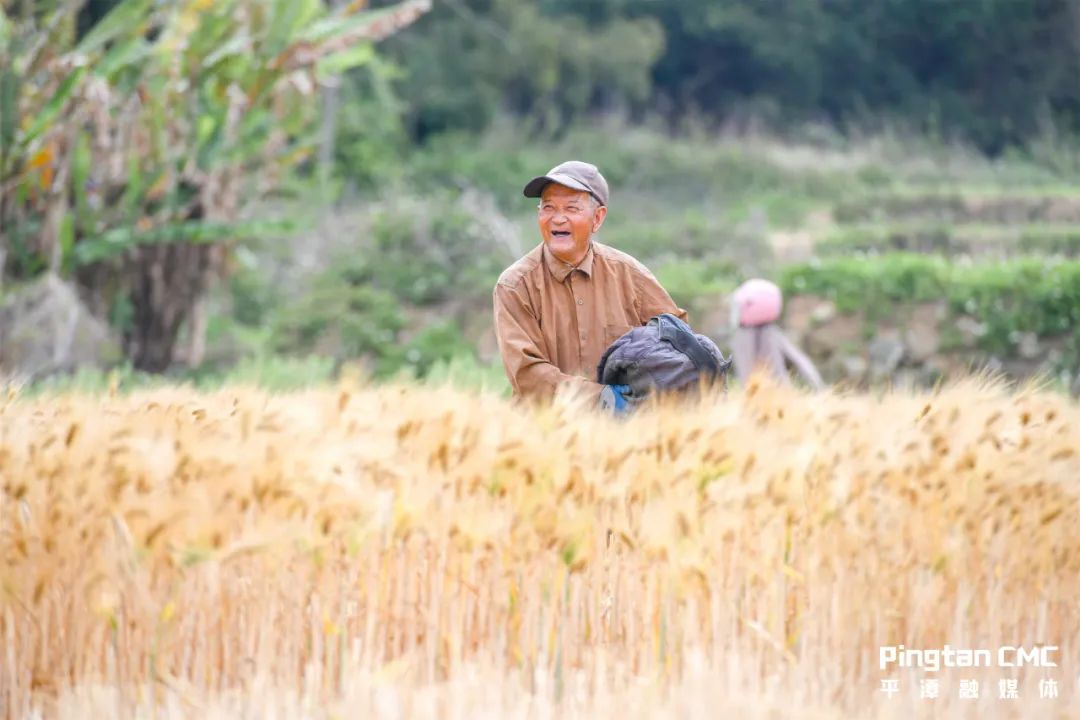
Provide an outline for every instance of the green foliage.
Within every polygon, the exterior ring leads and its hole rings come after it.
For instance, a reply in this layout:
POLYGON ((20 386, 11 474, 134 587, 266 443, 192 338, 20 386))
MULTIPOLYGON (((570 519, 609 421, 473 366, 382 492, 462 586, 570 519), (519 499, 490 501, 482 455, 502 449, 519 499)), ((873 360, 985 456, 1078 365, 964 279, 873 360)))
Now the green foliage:
POLYGON ((763 236, 770 229, 798 226, 808 211, 839 199, 851 183, 850 172, 808 164, 785 166, 762 147, 708 136, 675 136, 647 128, 611 123, 577 126, 557 142, 522 142, 511 128, 498 128, 475 140, 446 136, 434 141, 411 156, 406 173, 408 185, 422 192, 436 192, 448 187, 475 187, 492 194, 504 211, 522 219, 526 236, 536 237, 530 218, 536 204, 520 196, 522 185, 529 178, 568 158, 585 158, 601 167, 612 189, 611 206, 600 235, 602 241, 623 249, 647 264, 666 261, 669 256, 756 260, 768 255, 763 236))
POLYGON ((247 358, 227 370, 209 369, 176 371, 166 374, 148 373, 136 370, 129 362, 108 370, 81 369, 72 374, 55 376, 38 381, 20 389, 20 394, 28 397, 74 393, 94 395, 103 395, 109 392, 126 393, 136 391, 179 386, 189 386, 203 390, 216 390, 224 387, 251 386, 274 392, 284 392, 326 385, 335 378, 335 364, 332 358, 314 356, 292 357, 270 355, 247 358))
POLYGON ((881 258, 837 258, 785 267, 782 271, 780 284, 786 294, 807 294, 820 295, 831 299, 840 311, 849 312, 861 309, 888 312, 888 303, 894 301, 926 301, 946 296, 949 271, 952 267, 945 261, 936 257, 898 253, 881 258))
POLYGON ((375 377, 386 378, 401 372, 422 377, 438 362, 473 353, 471 345, 461 334, 457 318, 445 316, 451 310, 427 311, 452 304, 487 305, 492 285, 507 260, 491 230, 461 196, 436 196, 420 202, 404 199, 388 200, 382 208, 372 212, 367 226, 314 277, 301 281, 294 297, 282 298, 272 276, 256 263, 238 270, 233 277, 231 299, 233 317, 250 327, 264 325, 270 328, 267 342, 271 352, 293 355, 315 352, 342 361, 365 358, 375 377))
POLYGON ((657 266, 654 270, 655 275, 679 306, 689 311, 692 323, 714 308, 719 298, 728 294, 735 289, 740 272, 732 262, 717 260, 676 260, 657 266))
POLYGON ((95 395, 104 395, 112 389, 122 392, 166 387, 175 384, 175 378, 141 372, 134 369, 129 362, 106 371, 96 369, 82 368, 71 374, 52 376, 35 382, 20 389, 20 394, 29 397, 45 395, 58 395, 72 393, 95 395))
POLYGON ((182 243, 195 245, 216 243, 224 240, 281 235, 295 229, 295 223, 288 219, 264 220, 240 222, 185 221, 143 231, 130 227, 118 227, 85 239, 72 248, 69 254, 76 264, 88 264, 103 261, 121 256, 134 247, 153 244, 182 243))
POLYGON ((995 153, 1056 128, 1072 132, 1080 130, 1080 59, 1075 40, 1077 10, 1072 0, 986 0, 982 2, 819 0, 754 1, 736 0, 612 0, 592 3, 575 0, 455 0, 439 4, 417 30, 392 42, 393 57, 406 72, 397 88, 408 107, 408 126, 417 140, 448 130, 475 131, 489 126, 498 109, 508 109, 522 119, 524 132, 562 127, 592 112, 627 106, 634 112, 659 109, 676 122, 695 114, 716 122, 759 123, 780 131, 809 121, 859 127, 900 121, 919 133, 966 140, 995 153))
POLYGON ((408 148, 408 139, 405 129, 402 103, 392 90, 391 83, 400 73, 394 66, 377 56, 366 65, 347 74, 339 89, 341 94, 337 118, 338 125, 334 144, 336 171, 362 190, 371 191, 400 179, 403 158, 408 148))
POLYGON ((44 55, 40 26, 65 25, 75 4, 63 4, 38 23, 14 23, 14 40, 6 54, 12 66, 38 68, 33 84, 12 76, 5 62, 0 132, 6 139, 0 183, 14 183, 25 207, 0 206, 5 218, 20 223, 47 213, 51 204, 64 198, 53 185, 67 180, 77 210, 72 247, 77 263, 99 262, 141 242, 211 241, 245 233, 232 225, 228 204, 238 190, 226 178, 249 171, 278 174, 302 158, 314 117, 312 102, 301 99, 314 89, 318 62, 336 58, 335 71, 370 59, 371 52, 350 55, 347 62, 333 49, 344 42, 361 40, 374 19, 370 14, 326 13, 317 1, 293 2, 266 0, 228 0, 211 3, 190 0, 165 6, 145 0, 117 1, 80 40, 69 34, 44 55), (185 170, 194 157, 205 182, 218 185, 216 193, 204 196, 188 181, 194 174, 185 170), (125 142, 102 145, 99 139, 108 132, 126 132, 125 142), (58 141, 67 134, 77 139, 69 153, 58 141), (139 87, 140 103, 126 100, 139 87))
POLYGON ((224 372, 192 373, 195 386, 204 389, 249 385, 272 391, 289 391, 321 386, 330 383, 335 377, 335 359, 328 357, 312 355, 298 357, 269 355, 246 358, 224 372))
POLYGON ((363 276, 357 277, 354 267, 342 266, 331 268, 318 277, 306 293, 283 306, 273 320, 273 349, 278 352, 323 354, 340 359, 370 355, 380 358, 390 350, 405 322, 398 300, 391 294, 370 285, 363 276))
POLYGON ((425 326, 399 351, 400 357, 386 357, 380 368, 380 375, 387 375, 401 368, 418 377, 427 377, 436 365, 444 366, 448 363, 461 362, 474 357, 474 349, 464 337, 455 321, 443 321, 425 326))
POLYGON ((177 331, 211 278, 225 266, 226 244, 280 229, 267 220, 238 221, 247 202, 265 195, 311 152, 319 126, 318 103, 312 101, 327 74, 343 72, 373 59, 372 41, 408 23, 423 7, 414 0, 373 12, 354 2, 331 11, 319 0, 186 0, 164 3, 147 0, 118 0, 106 3, 49 3, 15 21, 3 13, 2 33, 11 40, 0 47, 0 218, 5 262, 0 275, 22 279, 49 269, 76 277, 98 307, 117 307, 127 295, 133 322, 123 328, 126 347, 137 367, 162 370, 169 364, 177 331))
POLYGON ((273 352, 293 355, 313 352, 337 362, 358 358, 369 361, 372 374, 377 378, 387 378, 403 373, 415 377, 423 377, 438 363, 473 354, 473 349, 454 321, 436 321, 421 325, 406 341, 407 319, 399 298, 366 282, 355 282, 355 278, 348 269, 342 271, 332 270, 319 277, 308 292, 296 301, 283 306, 276 314, 271 339, 273 352))
POLYGON ((407 204, 397 207, 391 206, 377 214, 372 232, 373 246, 367 254, 368 261, 356 265, 357 279, 362 279, 414 305, 425 305, 445 301, 455 296, 489 292, 502 268, 497 250, 486 228, 479 223, 471 210, 446 197, 426 204, 407 204))
POLYGON ((961 188, 955 187, 955 182, 953 187, 938 189, 931 187, 893 187, 886 193, 853 193, 836 204, 833 213, 836 220, 845 223, 868 222, 884 222, 896 219, 967 223, 1025 223, 1039 221, 1047 211, 1048 205, 1052 203, 1057 206, 1055 213, 1067 217, 1072 222, 1080 222, 1080 203, 1077 199, 1077 188, 1072 184, 1042 185, 1028 185, 1010 188, 996 187, 982 188, 968 184, 961 188))
POLYGON ((1017 244, 1021 252, 1028 254, 1062 255, 1068 257, 1080 257, 1080 226, 1067 226, 1065 227, 1025 228, 1020 232, 1017 244))
POLYGON ((1080 256, 1080 225, 1054 224, 1001 225, 934 223, 913 223, 909 224, 869 224, 838 227, 816 243, 815 252, 822 256, 834 256, 855 253, 884 253, 898 251, 928 252, 949 255, 966 254, 977 255, 1062 255, 1068 257, 1080 256))
MULTIPOLYGON (((226 370, 190 370, 163 375, 137 371, 128 363, 106 371, 82 369, 72 374, 51 377, 16 389, 22 397, 76 393, 100 396, 113 391, 121 393, 185 385, 209 391, 238 386, 250 386, 274 392, 286 392, 328 385, 336 380, 335 361, 331 358, 311 355, 303 357, 267 355, 245 359, 226 370)), ((487 364, 480 363, 470 351, 441 356, 431 362, 422 376, 422 382, 432 386, 448 385, 460 389, 494 393, 503 396, 510 396, 510 387, 500 361, 487 364)))
POLYGON ((458 0, 438 4, 413 32, 387 42, 387 54, 406 69, 397 87, 407 106, 406 123, 415 139, 450 130, 480 131, 489 124, 500 109, 508 109, 528 120, 521 130, 524 134, 559 131, 594 108, 619 104, 640 104, 647 99, 651 89, 650 69, 663 50, 663 31, 652 18, 617 18, 605 23, 587 23, 576 13, 552 12, 544 4, 513 0, 458 0))
POLYGON ((1080 369, 1080 345, 1074 340, 1080 333, 1080 261, 1027 257, 999 263, 952 263, 942 257, 896 253, 878 257, 860 258, 837 258, 786 267, 779 280, 786 295, 811 294, 830 298, 841 312, 864 311, 871 321, 889 316, 897 304, 945 299, 953 316, 967 315, 984 324, 988 330, 978 341, 983 350, 1008 356, 1014 354, 1022 332, 1032 332, 1041 337, 1063 337, 1069 340, 1069 354, 1061 361, 1074 371, 1080 369))
POLYGON ((425 376, 425 382, 434 386, 449 385, 461 389, 492 392, 502 396, 510 396, 511 388, 500 359, 488 364, 481 363, 471 354, 458 354, 447 360, 439 360, 432 364, 425 376))

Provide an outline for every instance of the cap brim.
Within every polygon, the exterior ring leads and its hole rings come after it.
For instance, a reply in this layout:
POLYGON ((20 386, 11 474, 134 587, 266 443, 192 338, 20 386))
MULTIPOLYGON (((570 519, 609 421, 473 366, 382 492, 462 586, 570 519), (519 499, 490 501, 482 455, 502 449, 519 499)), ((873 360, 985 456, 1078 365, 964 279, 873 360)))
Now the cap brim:
POLYGON ((580 182, 568 176, 556 173, 550 175, 540 176, 533 179, 525 186, 523 193, 525 197, 534 198, 540 198, 544 188, 550 183, 554 183, 568 187, 572 189, 592 193, 590 189, 580 182))

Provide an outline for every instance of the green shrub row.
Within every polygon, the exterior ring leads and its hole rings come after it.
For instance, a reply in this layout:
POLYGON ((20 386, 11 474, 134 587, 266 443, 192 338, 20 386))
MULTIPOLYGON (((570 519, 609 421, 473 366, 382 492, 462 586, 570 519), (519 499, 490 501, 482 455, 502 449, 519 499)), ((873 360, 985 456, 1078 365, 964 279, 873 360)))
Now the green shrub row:
POLYGON ((712 224, 729 225, 744 219, 757 208, 763 210, 774 225, 796 226, 809 209, 838 200, 855 185, 861 188, 870 182, 845 170, 817 166, 812 163, 789 166, 773 157, 763 148, 713 137, 675 136, 641 127, 620 126, 576 126, 557 142, 523 142, 518 128, 495 129, 479 138, 467 135, 440 137, 415 152, 405 168, 406 186, 424 194, 451 188, 475 187, 491 193, 506 214, 531 214, 536 202, 522 197, 521 190, 527 180, 566 159, 579 158, 598 165, 611 187, 610 223, 620 217, 634 217, 636 222, 663 222, 700 209, 712 224))
POLYGON ((1060 255, 1068 257, 1080 256, 1080 225, 1037 224, 1014 226, 990 225, 961 225, 942 223, 919 224, 871 225, 842 226, 815 243, 815 252, 822 256, 838 256, 853 253, 882 253, 905 251, 951 255, 962 254, 980 255, 989 254, 1010 256, 1037 254, 1060 255))
MULTIPOLYGON (((268 354, 244 358, 229 368, 200 367, 196 369, 174 368, 164 375, 137 371, 128 363, 109 369, 82 368, 71 374, 53 376, 25 385, 6 385, 0 380, 0 391, 8 392, 8 386, 21 397, 39 397, 45 395, 76 393, 100 396, 113 391, 120 394, 179 386, 186 386, 205 391, 213 391, 236 386, 250 386, 273 392, 289 392, 325 386, 337 379, 340 368, 335 358, 317 355, 297 356, 268 354)), ((510 386, 500 361, 483 364, 470 351, 438 358, 431 361, 425 373, 416 372, 415 366, 403 365, 390 378, 415 380, 422 376, 422 382, 432 386, 448 385, 468 390, 492 392, 504 396, 510 395, 510 386)))
POLYGON ((892 189, 886 193, 855 194, 836 203, 833 209, 834 220, 843 223, 870 222, 901 218, 920 218, 949 220, 954 222, 983 223, 1080 222, 1080 193, 1075 186, 1065 187, 1053 186, 974 191, 970 190, 892 189))
POLYGON ((1073 370, 1080 370, 1080 261, 1029 257, 1017 258, 1006 262, 960 263, 937 256, 896 253, 875 257, 831 258, 787 267, 781 272, 780 283, 787 295, 810 294, 823 296, 833 301, 839 311, 863 311, 871 322, 891 316, 900 303, 946 300, 952 317, 963 315, 972 317, 986 326, 986 333, 979 338, 980 347, 989 352, 1011 357, 1015 352, 1021 333, 1032 332, 1041 337, 1065 337, 1067 341, 1065 363, 1073 370))
POLYGON ((248 353, 300 357, 314 353, 340 362, 363 357, 376 377, 387 378, 402 372, 423 378, 435 364, 474 352, 455 319, 435 310, 457 302, 486 300, 508 257, 491 230, 451 196, 446 194, 415 202, 390 201, 371 216, 370 221, 354 238, 345 239, 321 272, 301 282, 294 292, 283 292, 258 264, 238 267, 230 280, 231 327, 226 328, 248 353), (241 341, 255 332, 254 342, 241 341))

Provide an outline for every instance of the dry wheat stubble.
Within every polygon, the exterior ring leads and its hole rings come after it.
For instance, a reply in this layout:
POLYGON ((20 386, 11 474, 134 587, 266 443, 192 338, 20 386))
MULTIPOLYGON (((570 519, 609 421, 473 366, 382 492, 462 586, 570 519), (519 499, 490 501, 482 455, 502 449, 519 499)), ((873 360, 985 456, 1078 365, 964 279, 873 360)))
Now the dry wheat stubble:
MULTIPOLYGON (((618 424, 562 404, 535 410, 514 409, 493 396, 464 397, 448 389, 428 395, 406 388, 348 388, 272 397, 249 389, 205 394, 170 389, 103 400, 73 396, 8 400, 0 409, 0 552, 2 563, 0 706, 7 717, 77 716, 80 706, 131 714, 155 707, 161 717, 263 715, 259 708, 302 708, 326 718, 344 706, 386 717, 515 716, 710 716, 719 707, 747 717, 776 708, 786 716, 853 717, 904 711, 880 698, 875 652, 880 644, 1059 644, 1065 666, 1077 660, 1078 494, 1080 411, 1063 397, 1013 392, 972 382, 925 395, 809 396, 762 384, 696 408, 657 408, 618 424)), ((1075 707, 1073 687, 1065 681, 1055 712, 1075 707)), ((943 700, 938 710, 960 716, 976 710, 943 700)), ((975 707, 982 718, 1010 711, 984 702, 975 707)))

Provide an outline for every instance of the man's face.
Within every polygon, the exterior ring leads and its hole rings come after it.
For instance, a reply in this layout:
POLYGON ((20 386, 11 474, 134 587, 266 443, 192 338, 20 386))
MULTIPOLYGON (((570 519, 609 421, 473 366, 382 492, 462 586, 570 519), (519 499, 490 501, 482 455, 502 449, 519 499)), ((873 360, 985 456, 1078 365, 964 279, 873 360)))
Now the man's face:
POLYGON ((600 228, 606 215, 606 207, 596 207, 589 193, 572 189, 555 183, 549 183, 542 192, 538 214, 538 223, 544 243, 555 256, 567 263, 576 264, 582 260, 587 252, 591 236, 600 228))

